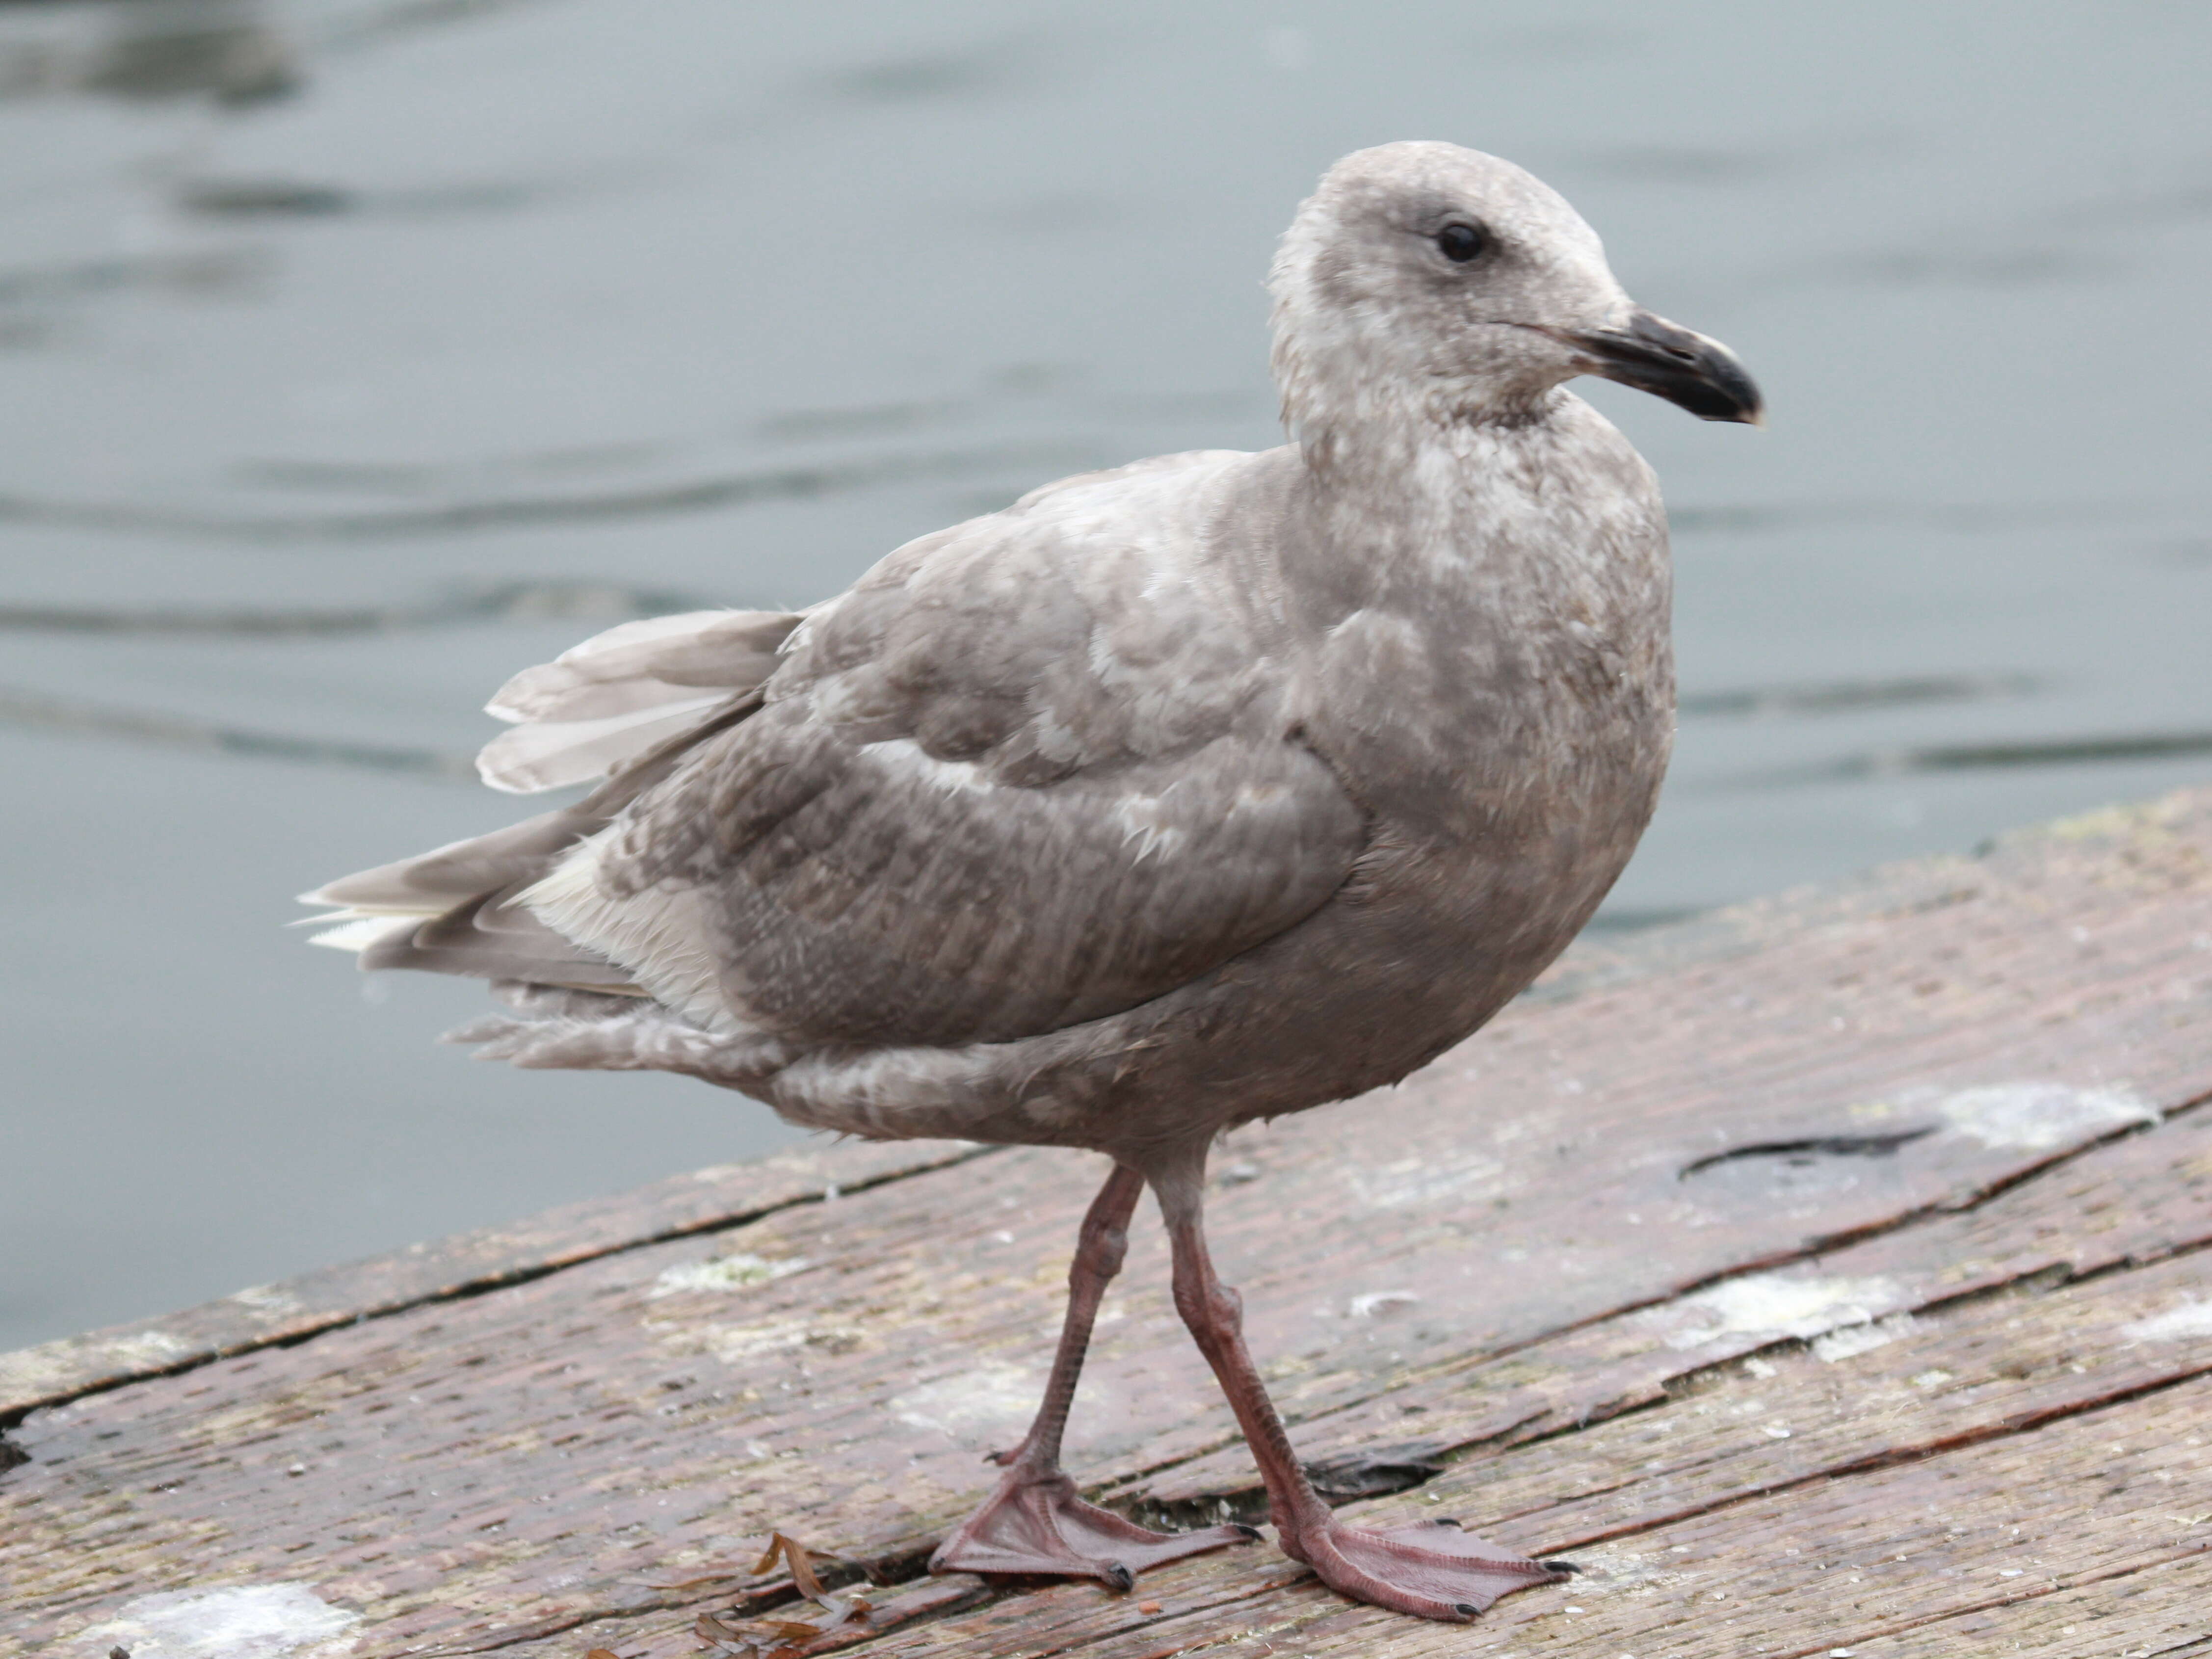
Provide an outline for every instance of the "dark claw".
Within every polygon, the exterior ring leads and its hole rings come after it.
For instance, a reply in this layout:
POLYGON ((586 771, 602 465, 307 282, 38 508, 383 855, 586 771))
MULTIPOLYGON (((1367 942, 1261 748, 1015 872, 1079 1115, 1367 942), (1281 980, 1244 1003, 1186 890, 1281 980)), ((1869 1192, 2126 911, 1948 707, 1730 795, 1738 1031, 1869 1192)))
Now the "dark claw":
POLYGON ((1264 1535, 1258 1528, 1246 1523, 1237 1522, 1229 1522, 1228 1524, 1246 1534, 1249 1539, 1257 1540, 1264 1535))
POLYGON ((1480 1615, 1480 1608, 1473 1603, 1456 1603, 1454 1611, 1470 1620, 1480 1615))
POLYGON ((1125 1565, 1119 1562, 1109 1564, 1103 1575, 1105 1581, 1111 1589, 1120 1592, 1127 1592, 1133 1589, 1135 1582, 1134 1573, 1125 1565))
POLYGON ((1583 1571, 1577 1564, 1563 1559, 1539 1560, 1538 1565, 1551 1571, 1565 1575, 1575 1575, 1583 1571))
POLYGON ((1439 1517, 1432 1519, 1428 1524, 1463 1530, 1463 1522, 1455 1518, 1447 1517, 1439 1517))

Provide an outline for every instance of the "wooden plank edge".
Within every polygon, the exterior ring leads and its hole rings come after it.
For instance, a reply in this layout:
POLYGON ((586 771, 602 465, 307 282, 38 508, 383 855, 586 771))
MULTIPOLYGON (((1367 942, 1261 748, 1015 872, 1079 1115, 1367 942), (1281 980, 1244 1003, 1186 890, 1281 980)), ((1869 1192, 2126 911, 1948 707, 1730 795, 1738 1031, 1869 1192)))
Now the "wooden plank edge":
MULTIPOLYGON (((902 1622, 924 1628, 897 1632, 938 1645, 925 1628, 942 1617, 953 1619, 959 1638, 945 1651, 975 1653, 979 1629, 963 1614, 1081 1603, 1073 1627, 1026 1634, 1016 1646, 1024 1655, 1073 1655, 1129 1639, 1146 1644, 1148 1658, 1225 1644, 1235 1609, 1271 1601, 1282 1591, 1319 1600, 1337 1616, 1361 1616, 1362 1610, 1320 1592, 1310 1572, 1291 1562, 1230 1553, 1179 1564, 1123 1595, 1073 1581, 1042 1586, 1017 1579, 988 1583, 985 1592, 902 1622)), ((2212 1364, 2179 1357, 2119 1388, 2086 1386, 2080 1395, 2043 1408, 2001 1413, 1965 1432, 1936 1434, 1875 1456, 1848 1455, 1826 1461, 1791 1478, 1734 1489, 1718 1501, 1650 1512, 1626 1526, 1515 1539, 1540 1556, 1567 1555, 1661 1534, 1752 1504, 1815 1492, 1847 1482, 2026 1439, 2044 1431, 2085 1419, 2113 1421, 2125 1408, 2212 1376, 2212 1364)), ((2160 1553, 2061 1571, 2044 1581, 1923 1613, 1873 1622, 1814 1646, 1762 1648, 1766 1659, 1804 1659, 2068 1590, 2212 1556, 2212 1543, 2195 1542, 2160 1553)), ((594 1635, 613 1651, 631 1647, 699 1603, 690 1600, 667 1607, 599 1607, 538 1624, 482 1632, 465 1644, 420 1651, 423 1657, 495 1653, 597 1626, 594 1635)), ((739 1614, 793 1595, 787 1583, 732 1597, 739 1614)), ((909 1556, 897 1577, 902 1583, 921 1577, 922 1555, 909 1556)), ((2092 1277, 2117 1283, 2140 1267, 2118 1267, 2092 1277)), ((1545 1438, 1566 1438, 1584 1431, 1579 1425, 1545 1438)), ((1488 1524, 1528 1516, 1490 1514, 1488 1524)), ((1364 1501, 1348 1509, 1355 1516, 1374 1511, 1364 1501)), ((1741 1367, 1732 1364, 1724 1380, 1739 1382, 1741 1367)), ((869 1632, 868 1641, 895 1632, 869 1632)), ((1301 1650, 1290 1641, 1277 1650, 1301 1650)))
POLYGON ((2212 811, 2212 787, 2196 787, 2137 802, 2118 804, 2002 832, 1965 854, 1936 854, 1881 865, 1856 875, 1784 890, 1621 934, 1586 933, 1524 994, 1537 1001, 1565 1000, 1665 972, 1752 955, 1795 934, 1836 924, 1941 908, 1977 898, 1989 887, 2035 874, 2062 851, 2090 857, 2167 838, 2178 820, 2212 811))
MULTIPOLYGON (((2038 1584, 1994 1604, 1920 1621, 1905 1630, 1852 1639, 1855 1659, 1900 1659, 1932 1651, 1925 1640, 1906 1644, 1903 1638, 1922 1632, 1942 1639, 1941 1651, 1957 1659, 1985 1659, 2035 1650, 2048 1655, 2134 1655, 2136 1659, 2200 1659, 2212 1652, 2212 1629, 2194 1616, 2212 1602, 2212 1564, 2199 1552, 2158 1562, 2121 1565, 2099 1577, 2077 1579, 2070 1586, 2038 1584), (2087 1642, 2064 1641, 2080 1633, 2087 1642)), ((1813 1655, 1833 1654, 1832 1649, 1808 1650, 1813 1655)))
POLYGON ((808 1147, 670 1177, 659 1182, 255 1287, 187 1310, 0 1354, 0 1433, 34 1410, 263 1348, 296 1342, 340 1325, 398 1314, 425 1304, 479 1295, 600 1258, 684 1237, 739 1227, 797 1204, 816 1203, 961 1164, 999 1150, 965 1141, 935 1140, 808 1147))
MULTIPOLYGON (((1671 1363, 1657 1350, 1652 1364, 1581 1357, 1574 1362, 1609 1391, 1522 1408, 1509 1389, 1503 1405, 1468 1425, 1425 1419, 1419 1432, 1395 1428, 1376 1443, 1329 1441, 1330 1429, 1359 1419, 1389 1395, 1427 1400, 1437 1393, 1474 1386, 1491 1368, 1558 1348, 1735 1281, 1755 1279, 1816 1263, 1849 1277, 1852 1251, 1983 1209, 2021 1188, 2063 1174, 2112 1147, 2147 1136, 2212 1106, 2212 1091, 2198 1091, 2159 1109, 2156 1121, 2129 1123, 2062 1147, 1996 1182, 1905 1211, 1881 1224, 1832 1235, 1811 1235, 1801 1246, 1753 1255, 1648 1297, 1561 1323, 1542 1333, 1405 1370, 1388 1383, 1289 1419, 1299 1438, 1314 1447, 1315 1467, 1399 1455, 1448 1468, 1475 1454, 1514 1449, 1651 1407, 1746 1361, 1800 1352, 1848 1324, 1784 1338, 1747 1332, 1671 1363)), ((1255 1471, 1242 1469, 1241 1437, 1231 1431, 1224 1439, 1156 1467, 1099 1479, 1085 1494, 1143 1524, 1172 1529, 1255 1517, 1266 1505, 1255 1471), (1223 1480, 1223 1458, 1240 1460, 1240 1473, 1223 1480)), ((1881 1318, 1942 1316, 2040 1280, 2053 1288, 2088 1284, 2104 1276, 2212 1249, 2212 1241, 2195 1238, 2080 1269, 2058 1255, 1953 1290, 1918 1283, 1881 1318)))
MULTIPOLYGON (((2017 1438, 2084 1415, 2109 1412, 2212 1376, 2212 1358, 2196 1363, 2180 1358, 2131 1380, 2105 1385, 2087 1381, 2062 1397, 2032 1405, 2008 1404, 1986 1419, 1829 1459, 1786 1478, 1747 1481, 1692 1503, 1652 1510, 1617 1523, 1593 1527, 1577 1523, 1545 1534, 1538 1554, 1559 1557, 1620 1543, 1754 1503, 2017 1438)), ((715 1586, 705 1577, 653 1588, 666 1594, 594 1605, 414 1650, 419 1659, 447 1659, 490 1653, 600 1626, 727 1607, 744 1619, 795 1598, 789 1580, 753 1577, 739 1571, 715 1586)), ((1533 1419, 1434 1451, 1444 1480, 1468 1473, 1468 1453, 1488 1447, 1517 1453, 1543 1442, 1565 1440, 1607 1423, 1669 1408, 1710 1384, 1735 1383, 1746 1359, 1811 1352, 1814 1338, 1747 1339, 1722 1355, 1686 1356, 1682 1368, 1656 1376, 1638 1398, 1539 1424, 1533 1419)), ((2151 1267, 2212 1253, 2212 1238, 2144 1255, 2132 1253, 2056 1280, 2047 1267, 1913 1301, 1898 1311, 1940 1317, 2003 1303, 2027 1286, 2063 1291, 2125 1279, 2151 1267)), ((926 1564, 939 1537, 932 1534, 904 1539, 890 1553, 867 1560, 867 1571, 878 1583, 906 1589, 927 1581, 926 1564)), ((1264 1520, 1264 1501, 1255 1488, 1253 1508, 1188 1505, 1188 1512, 1133 1512, 1132 1517, 1150 1524, 1192 1525, 1224 1519, 1264 1520)), ((990 1606, 1018 1605, 1034 1590, 1000 1582, 951 1607, 919 1607, 897 1621, 904 1625, 990 1606)), ((1260 1593, 1240 1588, 1206 1602, 1206 1617, 1218 1617, 1226 1604, 1260 1593)), ((1492 1522, 1528 1522, 1536 1511, 1487 1512, 1492 1522)), ((884 1629, 842 1634, 834 1647, 890 1633, 884 1629)), ((1296 1571, 1270 1586, 1285 1589, 1302 1577, 1296 1571)), ((848 1570, 836 1583, 855 1582, 859 1573, 848 1570)))

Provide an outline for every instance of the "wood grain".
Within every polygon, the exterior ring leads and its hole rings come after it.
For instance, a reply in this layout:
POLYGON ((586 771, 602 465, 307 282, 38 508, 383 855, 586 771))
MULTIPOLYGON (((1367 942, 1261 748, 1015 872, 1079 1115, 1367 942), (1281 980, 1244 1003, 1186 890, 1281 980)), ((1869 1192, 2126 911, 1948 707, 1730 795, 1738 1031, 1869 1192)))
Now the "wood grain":
POLYGON ((963 1141, 805 1146, 741 1164, 710 1167, 612 1196, 586 1200, 514 1222, 414 1245, 402 1251, 246 1289, 200 1307, 0 1354, 0 1426, 20 1419, 27 1411, 132 1380, 185 1370, 209 1360, 301 1339, 338 1324, 483 1291, 655 1240, 720 1231, 785 1208, 959 1162, 988 1151, 963 1141))

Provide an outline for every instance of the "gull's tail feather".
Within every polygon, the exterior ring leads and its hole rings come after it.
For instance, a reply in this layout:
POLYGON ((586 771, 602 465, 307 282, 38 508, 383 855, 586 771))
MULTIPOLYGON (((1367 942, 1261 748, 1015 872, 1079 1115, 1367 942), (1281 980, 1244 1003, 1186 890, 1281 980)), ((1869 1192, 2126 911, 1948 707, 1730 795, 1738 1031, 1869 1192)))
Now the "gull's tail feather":
POLYGON ((606 781, 584 800, 483 836, 335 880, 301 897, 304 902, 337 906, 311 943, 359 952, 363 969, 405 968, 642 997, 629 970, 559 934, 515 899, 549 874, 571 848, 605 826, 630 800, 674 770, 687 750, 755 712, 782 641, 801 618, 784 612, 705 611, 624 623, 511 679, 490 704, 490 712, 517 725, 483 750, 478 767, 488 784, 512 792, 536 791, 602 776, 606 781))
POLYGON ((342 878, 301 896, 301 902, 332 905, 363 915, 436 915, 458 902, 540 874, 555 855, 599 826, 591 816, 571 808, 547 813, 480 836, 448 844, 409 859, 342 878))
POLYGON ((755 611, 705 611, 626 623, 582 642, 550 663, 526 670, 507 681, 488 706, 488 712, 517 726, 486 745, 478 757, 478 771, 487 785, 511 793, 535 793, 605 775, 629 759, 696 723, 733 693, 755 690, 774 672, 780 647, 799 619, 793 614, 755 611))
POLYGON ((509 902, 511 891, 477 896, 443 914, 410 927, 396 928, 368 944, 360 954, 362 969, 413 969, 630 996, 645 995, 627 970, 560 935, 520 906, 509 902))
POLYGON ((406 925, 406 919, 395 917, 389 914, 368 915, 340 910, 292 925, 319 927, 322 930, 310 934, 307 944, 360 954, 386 935, 406 925))
POLYGON ((520 725, 486 744, 477 757, 479 776, 488 786, 508 793, 533 793, 604 775, 626 757, 686 728, 726 699, 725 693, 702 697, 696 695, 612 718, 573 721, 533 721, 520 725))

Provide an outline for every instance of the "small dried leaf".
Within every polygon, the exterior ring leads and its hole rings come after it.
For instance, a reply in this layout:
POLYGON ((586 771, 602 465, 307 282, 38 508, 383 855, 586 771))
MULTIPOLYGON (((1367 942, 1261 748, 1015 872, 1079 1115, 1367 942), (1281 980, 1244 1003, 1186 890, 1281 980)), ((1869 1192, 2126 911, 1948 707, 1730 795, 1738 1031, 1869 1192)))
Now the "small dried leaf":
POLYGON ((702 1613, 695 1622, 695 1634, 703 1642, 725 1654, 736 1656, 736 1659, 754 1659, 760 1652, 760 1643, 725 1623, 718 1616, 702 1613))
POLYGON ((588 1651, 586 1659, 620 1659, 617 1656, 606 1648, 595 1648, 588 1651))
POLYGON ((781 1540, 785 1559, 792 1571, 794 1583, 802 1594, 819 1602, 825 1595, 824 1588, 814 1570, 810 1553, 804 1546, 780 1533, 777 1536, 781 1540))

